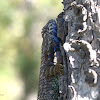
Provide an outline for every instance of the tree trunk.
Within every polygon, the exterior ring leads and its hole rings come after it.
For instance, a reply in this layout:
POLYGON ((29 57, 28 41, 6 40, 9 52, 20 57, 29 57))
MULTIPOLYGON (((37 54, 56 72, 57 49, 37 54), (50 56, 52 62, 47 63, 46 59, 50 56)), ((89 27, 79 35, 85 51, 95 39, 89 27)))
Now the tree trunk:
POLYGON ((63 62, 65 73, 64 75, 59 77, 59 82, 60 86, 59 89, 60 95, 59 100, 100 100, 100 5, 100 1, 98 0, 63 0, 64 8, 64 12, 58 15, 57 21, 58 31, 58 37, 60 38, 61 42, 60 47, 63 57, 63 62))

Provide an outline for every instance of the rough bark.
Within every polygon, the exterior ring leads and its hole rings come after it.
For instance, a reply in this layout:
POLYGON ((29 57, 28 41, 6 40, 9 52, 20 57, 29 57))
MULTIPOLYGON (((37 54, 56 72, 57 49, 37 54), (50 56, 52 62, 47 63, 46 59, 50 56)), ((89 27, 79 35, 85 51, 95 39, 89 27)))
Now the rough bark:
POLYGON ((100 5, 100 1, 98 0, 63 0, 64 8, 64 12, 58 15, 57 22, 58 32, 58 36, 60 39, 61 40, 60 47, 63 57, 63 62, 65 73, 64 75, 59 77, 59 82, 60 86, 59 90, 60 94, 59 100, 100 100, 100 5))

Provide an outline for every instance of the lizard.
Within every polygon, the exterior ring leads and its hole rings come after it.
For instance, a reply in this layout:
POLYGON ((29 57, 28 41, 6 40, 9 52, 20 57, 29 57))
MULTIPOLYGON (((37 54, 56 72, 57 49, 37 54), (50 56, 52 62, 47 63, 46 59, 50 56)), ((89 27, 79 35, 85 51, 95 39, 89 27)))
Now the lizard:
POLYGON ((60 50, 59 47, 59 40, 57 36, 57 25, 55 20, 51 19, 52 20, 49 20, 47 24, 43 27, 42 32, 42 36, 43 40, 42 45, 42 49, 41 64, 40 72, 39 83, 38 96, 37 100, 58 100, 59 96, 59 86, 58 75, 62 75, 64 73, 63 70, 63 65, 59 63, 54 64, 55 53, 60 50))

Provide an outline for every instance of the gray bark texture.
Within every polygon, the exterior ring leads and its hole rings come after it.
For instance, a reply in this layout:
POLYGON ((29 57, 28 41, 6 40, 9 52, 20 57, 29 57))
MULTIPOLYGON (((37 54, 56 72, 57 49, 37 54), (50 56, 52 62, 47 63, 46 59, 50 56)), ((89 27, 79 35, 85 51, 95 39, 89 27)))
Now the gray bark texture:
POLYGON ((100 1, 98 0, 63 0, 64 10, 64 12, 60 13, 57 18, 57 35, 60 40, 61 40, 60 44, 60 48, 63 58, 63 64, 65 73, 61 76, 59 76, 59 89, 60 95, 59 100, 100 100, 100 5, 100 1))

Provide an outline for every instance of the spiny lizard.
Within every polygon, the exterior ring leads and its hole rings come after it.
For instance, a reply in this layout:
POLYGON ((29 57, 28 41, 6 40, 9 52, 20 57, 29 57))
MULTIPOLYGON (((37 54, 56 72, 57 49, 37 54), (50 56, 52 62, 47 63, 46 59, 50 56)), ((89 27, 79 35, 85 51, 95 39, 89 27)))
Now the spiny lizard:
POLYGON ((62 64, 56 63, 58 64, 54 64, 54 59, 55 57, 54 53, 60 50, 59 47, 59 41, 57 37, 57 25, 55 20, 52 19, 43 27, 42 32, 42 36, 43 40, 42 45, 42 50, 41 65, 40 72, 39 85, 38 96, 37 100, 58 100, 59 94, 59 86, 58 75, 62 75, 63 73, 63 68, 62 64))

